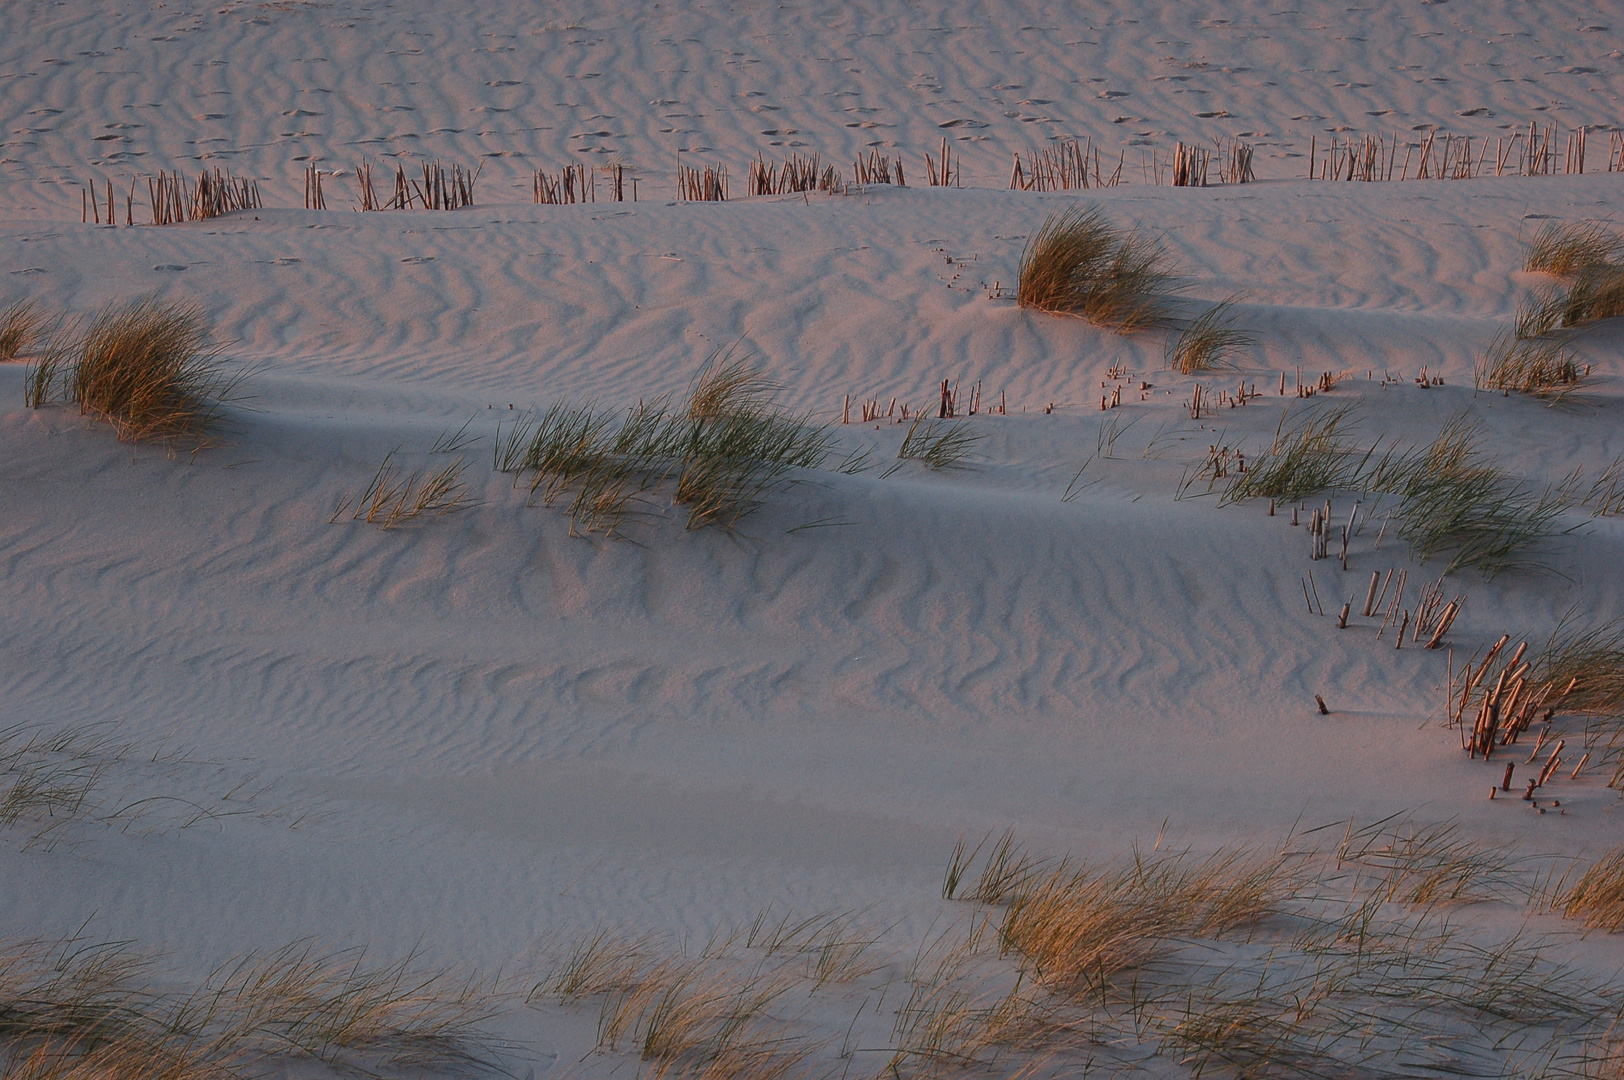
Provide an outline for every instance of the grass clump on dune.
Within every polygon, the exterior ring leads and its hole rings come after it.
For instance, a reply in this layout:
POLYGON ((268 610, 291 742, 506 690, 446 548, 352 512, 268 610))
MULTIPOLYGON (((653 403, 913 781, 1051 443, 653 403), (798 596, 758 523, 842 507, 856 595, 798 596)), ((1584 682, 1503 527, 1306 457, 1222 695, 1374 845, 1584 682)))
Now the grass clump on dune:
POLYGON ((1524 271, 1546 273, 1562 277, 1572 276, 1590 267, 1612 263, 1624 250, 1624 238, 1615 233, 1606 222, 1582 221, 1568 223, 1546 222, 1529 242, 1524 271))
POLYGON ((1399 502, 1394 512, 1400 537, 1411 543, 1422 562, 1436 555, 1448 555, 1446 574, 1471 566, 1490 576, 1526 564, 1528 550, 1540 541, 1560 533, 1557 522, 1566 504, 1561 492, 1552 488, 1538 493, 1486 459, 1482 449, 1482 425, 1461 415, 1451 418, 1431 445, 1421 450, 1388 455, 1371 473, 1368 490, 1398 495, 1399 502))
POLYGON ((1501 331, 1478 360, 1474 369, 1474 383, 1478 389, 1521 393, 1541 397, 1559 396, 1573 389, 1582 380, 1581 372, 1572 352, 1561 342, 1538 336, 1527 338, 1501 331))
POLYGON ((10 361, 26 353, 48 337, 51 321, 33 299, 23 299, 0 309, 0 362, 10 361))
POLYGON ((344 496, 329 521, 334 523, 349 510, 351 520, 362 520, 386 530, 420 517, 448 515, 473 506, 474 502, 461 478, 466 466, 462 456, 437 470, 416 470, 403 477, 393 459, 398 447, 388 453, 369 483, 359 496, 344 496))
POLYGON ((1177 289, 1173 260, 1159 239, 1136 229, 1125 233, 1109 223, 1097 207, 1076 207, 1051 216, 1028 241, 1019 260, 1017 304, 1051 313, 1076 315, 1123 333, 1163 325, 1168 319, 1168 296, 1177 289))
POLYGON ((1559 897, 1557 905, 1565 917, 1582 921, 1587 927, 1613 933, 1624 930, 1624 849, 1613 849, 1587 868, 1571 888, 1559 897))
POLYGON ((1446 574, 1471 566, 1490 576, 1526 564, 1528 551, 1542 540, 1562 533, 1557 523, 1568 501, 1561 489, 1534 490, 1486 458, 1481 425, 1462 414, 1450 419, 1431 444, 1402 451, 1394 449, 1373 460, 1375 448, 1360 452, 1349 429, 1353 406, 1347 405, 1311 410, 1295 419, 1283 416, 1272 447, 1257 458, 1247 472, 1235 475, 1223 493, 1225 503, 1260 497, 1292 502, 1322 491, 1345 490, 1397 496, 1393 513, 1400 537, 1410 542, 1421 560, 1447 555, 1446 574))
POLYGON ((228 373, 200 306, 145 300, 109 304, 57 340, 35 364, 29 380, 28 403, 37 409, 59 395, 79 405, 81 412, 109 421, 124 441, 201 441, 218 422, 220 406, 230 398, 243 373, 228 373))
POLYGON ((1351 404, 1322 409, 1313 409, 1296 416, 1282 415, 1271 448, 1257 457, 1246 472, 1237 474, 1224 491, 1225 503, 1259 497, 1291 502, 1321 491, 1358 487, 1369 453, 1360 455, 1349 429, 1354 408, 1351 404))
POLYGON ((1563 224, 1547 223, 1530 243, 1524 267, 1529 271, 1547 273, 1565 280, 1538 290, 1518 308, 1513 334, 1518 340, 1540 339, 1561 330, 1571 330, 1595 322, 1624 316, 1624 267, 1617 260, 1624 251, 1624 238, 1615 233, 1608 224, 1599 222, 1579 222, 1563 224))
MULTIPOLYGON (((957 466, 966 459, 982 436, 969 430, 968 422, 944 422, 920 417, 912 422, 899 447, 897 457, 899 461, 918 460, 935 471, 957 466)), ((889 475, 898 466, 894 466, 881 477, 889 475)))
POLYGON ((26 823, 40 828, 33 839, 37 840, 61 824, 79 817, 91 808, 93 796, 109 768, 126 750, 103 735, 84 729, 70 729, 49 733, 21 726, 0 729, 0 829, 26 823))
POLYGON ((830 429, 784 411, 776 403, 777 387, 749 362, 716 354, 699 370, 684 401, 654 400, 616 416, 589 403, 553 405, 536 421, 521 418, 498 443, 495 462, 500 471, 531 472, 531 492, 547 506, 567 496, 573 529, 613 534, 647 507, 654 493, 664 491, 684 510, 687 529, 714 526, 730 530, 756 509, 767 493, 787 483, 796 470, 819 467, 831 451, 830 429))
POLYGON ((408 962, 381 966, 368 964, 360 952, 317 953, 305 944, 241 959, 222 968, 191 990, 166 989, 157 982, 149 960, 123 946, 14 941, 0 944, 0 1054, 5 1056, 4 1075, 43 1080, 119 1077, 176 1080, 238 1080, 320 1064, 336 1072, 382 1075, 405 1072, 489 1070, 501 1045, 482 1030, 493 999, 487 987, 415 970, 408 962))
POLYGON ((1561 327, 1577 327, 1593 322, 1624 316, 1624 266, 1612 264, 1586 266, 1575 274, 1561 308, 1561 327))
POLYGON ((1239 298, 1231 296, 1207 309, 1169 343, 1166 355, 1169 366, 1183 374, 1192 374, 1224 365, 1230 352, 1254 344, 1253 336, 1234 328, 1237 319, 1233 309, 1239 298))

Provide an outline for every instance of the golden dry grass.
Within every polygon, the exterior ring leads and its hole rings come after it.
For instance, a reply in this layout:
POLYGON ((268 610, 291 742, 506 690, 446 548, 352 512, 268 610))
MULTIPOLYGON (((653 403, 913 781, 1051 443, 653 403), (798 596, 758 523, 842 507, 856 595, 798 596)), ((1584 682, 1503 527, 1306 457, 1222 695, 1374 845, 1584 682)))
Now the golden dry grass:
POLYGON ((1561 309, 1561 325, 1565 327, 1577 327, 1600 321, 1624 316, 1624 265, 1600 264, 1583 267, 1574 276, 1561 309))
POLYGON ((340 1071, 459 1070, 491 1068, 500 1045, 480 1025, 491 1013, 494 996, 489 986, 417 970, 409 960, 387 965, 370 965, 360 951, 321 953, 302 943, 270 954, 247 956, 221 969, 188 993, 159 986, 148 959, 121 945, 88 946, 75 942, 12 941, 0 945, 0 1054, 8 1079, 77 1080, 93 1077, 243 1080, 299 1062, 318 1062, 340 1071))
POLYGON ((37 302, 31 299, 22 299, 0 309, 0 362, 13 360, 29 352, 47 338, 52 322, 37 302))
POLYGON ((42 407, 59 394, 78 404, 82 413, 109 421, 124 441, 202 441, 220 419, 220 408, 247 372, 229 373, 200 306, 162 303, 152 299, 110 304, 55 336, 30 373, 27 395, 30 407, 42 407))
POLYGON ((1145 966, 1168 952, 1176 938, 1184 936, 1217 936, 1257 922, 1277 912, 1300 880, 1284 856, 1233 849, 1201 859, 1185 854, 1136 858, 1125 867, 1097 872, 1062 869, 1020 891, 1010 902, 1000 926, 1001 945, 1029 961, 1040 984, 1067 997, 1100 992, 1122 974, 1145 966))
POLYGON ((1520 393, 1541 397, 1560 396, 1573 390, 1581 381, 1581 372, 1572 352, 1562 342, 1542 337, 1522 337, 1502 331, 1493 340, 1474 365, 1474 382, 1478 389, 1520 393))
POLYGON ((1226 365, 1230 354, 1236 350, 1252 345, 1255 340, 1251 335, 1236 328, 1237 317, 1233 310, 1240 297, 1229 297, 1207 309, 1169 343, 1166 358, 1170 367, 1184 374, 1191 374, 1226 365))
POLYGON ((1614 849, 1589 866, 1570 889, 1559 898, 1559 907, 1565 917, 1580 920, 1588 927, 1615 933, 1624 928, 1624 849, 1614 849))
POLYGON ((1029 239, 1021 255, 1018 273, 1017 304, 1051 313, 1075 315, 1122 333, 1163 325, 1168 319, 1168 298, 1178 289, 1174 262, 1159 238, 1138 229, 1124 232, 1111 225, 1097 207, 1076 207, 1051 216, 1029 239))
POLYGON ((1527 272, 1540 272, 1565 277, 1573 275, 1589 267, 1610 263, 1624 251, 1624 239, 1614 232, 1609 223, 1596 221, 1567 222, 1546 222, 1529 242, 1524 268, 1527 272))
POLYGON ((348 510, 351 520, 363 520, 386 531, 422 517, 445 516, 474 506, 474 501, 461 477, 466 465, 460 456, 451 463, 434 470, 416 470, 403 476, 393 459, 398 447, 388 453, 367 486, 359 496, 343 496, 329 522, 337 522, 348 510))

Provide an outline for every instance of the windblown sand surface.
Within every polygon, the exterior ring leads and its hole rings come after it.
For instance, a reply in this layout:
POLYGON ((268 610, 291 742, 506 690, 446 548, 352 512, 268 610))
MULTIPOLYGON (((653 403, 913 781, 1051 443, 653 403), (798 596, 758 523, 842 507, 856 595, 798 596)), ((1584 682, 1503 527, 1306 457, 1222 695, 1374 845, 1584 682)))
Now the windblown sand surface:
MULTIPOLYGON (((103 726, 143 749, 111 774, 118 801, 159 798, 104 824, 77 822, 30 846, 23 828, 0 848, 0 934, 134 939, 201 973, 229 956, 305 938, 487 970, 541 970, 549 947, 604 925, 705 938, 760 911, 858 911, 910 943, 953 914, 939 890, 953 841, 1011 827, 1036 848, 1104 859, 1162 834, 1199 850, 1405 812, 1529 852, 1589 854, 1618 843, 1620 816, 1606 768, 1555 789, 1563 814, 1485 795, 1501 767, 1468 760, 1442 722, 1447 650, 1400 649, 1356 612, 1373 569, 1437 578, 1368 516, 1341 565, 1309 561, 1306 531, 1260 504, 1173 497, 1213 445, 1262 452, 1294 399, 1278 382, 1347 374, 1323 401, 1357 403, 1360 439, 1423 443, 1462 408, 1485 423, 1495 459, 1537 488, 1622 455, 1620 327, 1604 322, 1578 339, 1592 379, 1564 403, 1473 393, 1473 361, 1537 279, 1520 271, 1526 235, 1542 220, 1617 216, 1624 176, 1605 169, 1606 130, 1592 130, 1587 175, 1372 184, 1304 182, 1309 142, 1352 132, 1418 138, 1423 124, 1491 141, 1529 123, 1624 124, 1624 15, 1606 3, 996 5, 578 5, 287 3, 210 6, 16 2, 0 5, 0 304, 26 296, 73 313, 139 294, 201 303, 252 378, 217 446, 194 454, 125 445, 69 407, 23 408, 24 363, 0 367, 0 725, 103 726), (1009 407, 969 421, 982 439, 965 469, 810 473, 731 534, 686 530, 664 511, 620 540, 584 538, 490 467, 495 431, 530 407, 586 398, 617 409, 683 391, 708 353, 731 345, 758 358, 792 408, 837 422, 844 397, 933 407, 943 378, 1009 407), (1191 378, 1165 370, 1162 332, 1125 337, 989 295, 1013 284, 1023 242, 1050 212, 1082 201, 1164 234, 1188 281, 1188 311, 1236 292, 1255 344, 1234 369, 1191 378), (169 228, 81 225, 82 184, 133 177, 203 164, 259 180, 266 209, 169 228), (911 185, 705 204, 671 202, 677 160, 727 164, 737 198, 750 158, 817 151, 842 170, 872 146, 905 159, 911 185), (411 467, 445 463, 429 447, 469 418, 471 511, 389 531, 328 519, 394 446, 411 467), (479 164, 475 207, 461 212, 350 213, 355 166, 479 164), (1004 190, 1011 157, 1056 134, 1087 136, 1126 162, 1122 187, 1050 196, 1004 190), (1141 155, 1237 134, 1257 146, 1259 184, 1184 190, 1145 183, 1141 155), (638 203, 531 204, 530 169, 623 162, 638 175, 638 203), (1215 392, 1254 382, 1265 396, 1193 421, 1188 407, 1195 381, 1215 392), (963 189, 919 186, 944 136, 962 163, 963 189), (328 169, 328 212, 297 210, 306 162, 328 169), (1121 410, 1099 410, 1107 368, 1129 371, 1121 410), (1079 498, 1061 497, 1090 455, 1079 498), (1308 572, 1326 615, 1305 608, 1308 572)), ((1575 510, 1537 555, 1546 571, 1450 577, 1469 602, 1449 637, 1456 668, 1505 632, 1540 643, 1566 612, 1598 620, 1624 615, 1624 525, 1575 510)), ((590 1046, 591 1036, 536 1016, 517 1022, 537 1072, 590 1046)), ((851 423, 838 438, 889 461, 906 428, 851 423)))

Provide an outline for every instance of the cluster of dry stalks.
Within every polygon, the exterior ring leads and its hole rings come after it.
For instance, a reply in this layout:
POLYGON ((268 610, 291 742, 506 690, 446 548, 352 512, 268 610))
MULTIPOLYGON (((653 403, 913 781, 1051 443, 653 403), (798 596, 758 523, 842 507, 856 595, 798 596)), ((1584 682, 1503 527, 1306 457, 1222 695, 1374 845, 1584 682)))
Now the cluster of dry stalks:
MULTIPOLYGON (((152 224, 161 225, 214 218, 236 211, 261 209, 262 203, 257 181, 232 176, 229 170, 202 170, 194 184, 186 182, 178 171, 172 174, 161 171, 156 177, 148 177, 152 224)), ((113 183, 109 179, 106 184, 105 212, 94 181, 82 192, 82 223, 117 225, 113 183)), ((125 225, 133 227, 136 179, 132 178, 130 189, 124 199, 125 225)))
MULTIPOLYGON (((1554 745, 1523 796, 1531 801, 1536 790, 1558 775, 1558 770, 1573 758, 1562 758, 1567 736, 1556 722, 1564 716, 1581 719, 1583 727, 1573 734, 1584 746, 1569 778, 1576 781, 1593 755, 1614 768, 1609 786, 1624 786, 1624 631, 1617 624, 1580 624, 1564 620, 1541 650, 1529 657, 1527 640, 1505 655, 1511 635, 1503 635, 1481 660, 1469 663, 1448 685, 1448 721, 1461 730, 1463 748, 1472 756, 1488 760, 1498 750, 1515 744, 1531 725, 1541 725, 1535 748, 1527 763, 1531 765, 1549 742, 1554 745), (1462 719, 1469 714, 1475 718, 1469 728, 1462 719)), ((1513 765, 1509 763, 1499 786, 1501 791, 1512 791, 1513 765)))
MULTIPOLYGON (((538 168, 531 177, 534 203, 555 205, 596 202, 596 176, 601 171, 609 180, 609 201, 618 202, 626 201, 626 167, 620 164, 602 167, 591 171, 584 165, 566 165, 555 177, 538 168)), ((632 201, 636 201, 636 178, 632 177, 632 201)))
POLYGON ((686 201, 725 201, 728 197, 728 186, 726 169, 723 165, 707 166, 702 168, 679 165, 677 175, 678 199, 686 201))
POLYGON ((955 160, 949 141, 944 137, 941 143, 939 156, 932 156, 929 152, 925 154, 927 180, 930 186, 963 186, 959 162, 955 160))
POLYGON ((397 165, 393 189, 387 198, 380 199, 374 184, 372 165, 365 163, 356 167, 356 176, 362 211, 407 210, 416 205, 425 210, 456 210, 472 206, 474 201, 474 186, 483 165, 470 172, 453 163, 449 170, 439 161, 431 162, 423 161, 421 178, 408 177, 403 165, 397 165))
POLYGON ((220 407, 232 397, 248 370, 229 371, 200 306, 144 300, 109 304, 85 319, 57 320, 38 348, 24 388, 27 406, 38 409, 61 397, 79 405, 81 413, 109 421, 123 440, 201 442, 220 419, 220 407))
POLYGON ((893 159, 889 158, 877 149, 871 149, 866 157, 859 157, 853 162, 854 182, 859 185, 878 184, 895 184, 899 186, 906 186, 902 159, 900 155, 893 159))
POLYGON ((1099 153, 1090 136, 1083 144, 1074 138, 1060 138, 1051 147, 1029 151, 1024 167, 1019 154, 1015 154, 1009 186, 1011 190, 1052 191, 1087 189, 1091 187, 1114 187, 1121 183, 1125 150, 1111 175, 1102 175, 1099 153), (1092 180, 1089 172, 1092 164, 1092 180))
MULTIPOLYGON (((747 194, 751 196, 798 193, 821 190, 831 192, 839 190, 840 184, 835 167, 823 165, 817 152, 806 158, 792 152, 789 161, 768 163, 760 154, 750 167, 747 194)), ((861 160, 856 170, 861 173, 861 160)))
MULTIPOLYGON (((1582 126, 1564 134, 1556 121, 1542 128, 1532 120, 1526 132, 1498 138, 1493 148, 1496 160, 1489 162, 1490 143, 1482 138, 1474 155, 1472 137, 1433 131, 1418 143, 1405 142, 1402 165, 1399 161, 1400 136, 1368 135, 1332 136, 1330 145, 1321 153, 1315 136, 1311 138, 1308 178, 1347 181, 1391 181, 1396 168, 1399 181, 1413 179, 1470 179, 1486 175, 1573 175, 1585 173, 1587 128, 1582 126)), ((1624 142, 1617 133, 1611 133, 1607 171, 1624 170, 1624 142)))

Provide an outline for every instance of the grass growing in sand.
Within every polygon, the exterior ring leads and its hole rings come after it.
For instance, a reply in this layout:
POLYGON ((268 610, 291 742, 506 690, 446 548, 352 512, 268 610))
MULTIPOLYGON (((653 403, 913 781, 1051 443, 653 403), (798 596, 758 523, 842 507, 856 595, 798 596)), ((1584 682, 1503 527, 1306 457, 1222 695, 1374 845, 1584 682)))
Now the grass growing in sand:
POLYGON ((125 749, 104 736, 81 728, 50 732, 19 726, 0 729, 0 829, 28 822, 46 832, 65 821, 75 819, 85 812, 108 769, 125 749))
POLYGON ((1624 250, 1624 238, 1615 233, 1608 223, 1596 221, 1582 221, 1565 223, 1550 221, 1542 225, 1529 242, 1524 265, 1525 271, 1545 273, 1563 277, 1571 276, 1591 267, 1612 263, 1624 250))
POLYGON ((1256 458, 1247 472, 1237 474, 1224 491, 1223 500, 1229 502, 1261 497, 1291 502, 1321 491, 1358 487, 1370 454, 1360 454, 1350 430, 1354 405, 1308 410, 1293 416, 1289 412, 1281 417, 1271 448, 1256 458))
POLYGON ((1562 342, 1538 336, 1523 337, 1517 331, 1510 334, 1500 331, 1477 361, 1474 370, 1474 384, 1479 389, 1521 393, 1541 397, 1561 396, 1571 390, 1580 382, 1581 373, 1572 353, 1562 342))
POLYGON ((109 304, 81 323, 66 329, 34 363, 27 389, 28 404, 38 409, 58 395, 78 404, 82 413, 110 421, 122 441, 201 441, 218 422, 220 406, 229 399, 246 372, 228 373, 200 306, 145 300, 109 304))
POLYGON ((1445 574, 1471 566, 1490 576, 1529 564, 1531 549, 1543 540, 1563 532, 1557 523, 1567 500, 1557 489, 1533 490, 1486 458, 1481 424, 1461 414, 1448 421, 1430 447, 1386 456, 1370 474, 1368 490, 1396 494, 1399 500, 1394 515, 1399 524, 1398 535, 1411 543, 1422 562, 1436 556, 1448 556, 1445 574))
POLYGON ((553 405, 536 422, 525 416, 496 441, 495 463, 499 471, 531 473, 530 492, 546 506, 569 497, 567 508, 574 530, 614 534, 643 511, 656 491, 664 491, 684 510, 687 529, 714 526, 730 530, 756 509, 767 494, 789 482, 797 470, 818 468, 831 452, 831 430, 783 410, 775 403, 779 388, 748 362, 717 353, 701 368, 683 402, 656 399, 616 416, 589 403, 553 405))
POLYGON ((13 360, 31 350, 48 337, 52 321, 45 314, 37 302, 31 299, 22 299, 0 309, 0 362, 13 360))
MULTIPOLYGON (((1529 244, 1524 269, 1556 276, 1563 281, 1537 290, 1519 306, 1513 329, 1513 337, 1519 341, 1543 339, 1561 330, 1572 330, 1595 322, 1624 316, 1624 266, 1616 261, 1624 251, 1624 239, 1604 222, 1585 221, 1562 224, 1546 223, 1529 244)), ((1518 389, 1514 385, 1493 388, 1518 389)), ((1496 353, 1492 346, 1488 357, 1496 353)))
POLYGON ((475 505, 460 476, 467 466, 461 457, 436 470, 416 470, 404 476, 394 460, 398 447, 388 453, 365 489, 357 496, 344 496, 329 521, 334 523, 349 510, 351 520, 362 520, 386 530, 421 517, 448 515, 475 505))
POLYGON ((896 455, 899 460, 917 460, 934 470, 956 467, 966 459, 983 436, 971 431, 967 422, 944 422, 921 417, 912 421, 896 455))
POLYGON ((1558 906, 1565 917, 1582 921, 1587 927, 1615 934, 1624 928, 1624 849, 1615 849, 1608 852, 1586 869, 1570 889, 1559 898, 1558 906))
POLYGON ((1404 450, 1391 449, 1376 458, 1374 448, 1360 451, 1350 429, 1354 406, 1344 405, 1282 416, 1273 445, 1225 487, 1224 502, 1262 497, 1292 502, 1321 491, 1346 490, 1395 496, 1398 502, 1392 512, 1400 537, 1412 544, 1420 560, 1447 556, 1446 575, 1470 566, 1490 576, 1529 564, 1531 548, 1563 531, 1558 521, 1568 501, 1563 490, 1552 488, 1537 492, 1486 458, 1482 426, 1463 413, 1449 419, 1431 444, 1404 450))
POLYGON ((1052 215, 1027 242, 1019 262, 1017 295, 1018 305, 1052 313, 1077 315, 1123 333, 1166 324, 1169 298, 1178 288, 1173 260, 1159 239, 1137 229, 1125 232, 1110 224, 1099 209, 1078 207, 1052 215))
POLYGON ((414 968, 410 960, 388 965, 369 964, 361 951, 321 953, 304 944, 242 958, 219 969, 192 990, 162 986, 149 959, 121 945, 88 946, 78 942, 11 941, 0 944, 0 1053, 6 1057, 6 1075, 51 1080, 85 1077, 162 1077, 168 1080, 236 1080, 318 1062, 336 1071, 383 1075, 424 1070, 457 1072, 492 1068, 501 1045, 482 1028, 494 999, 489 987, 414 968))
POLYGON ((1226 365, 1228 354, 1238 349, 1250 346, 1255 340, 1252 336, 1236 328, 1237 317, 1233 309, 1239 298, 1230 297, 1208 308, 1168 344, 1166 355, 1168 366, 1184 374, 1192 374, 1226 365))

